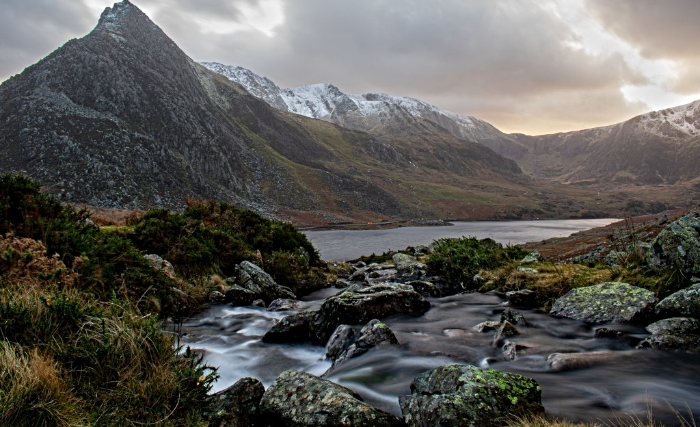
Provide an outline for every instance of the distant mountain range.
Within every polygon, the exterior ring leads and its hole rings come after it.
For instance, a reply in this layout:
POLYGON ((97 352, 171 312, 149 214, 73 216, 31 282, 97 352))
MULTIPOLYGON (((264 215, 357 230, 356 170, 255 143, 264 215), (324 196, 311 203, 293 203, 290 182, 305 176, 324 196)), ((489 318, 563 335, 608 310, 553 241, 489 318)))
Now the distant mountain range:
POLYGON ((282 90, 269 80, 241 68, 195 63, 137 7, 125 0, 104 11, 95 29, 83 38, 71 40, 45 58, 0 85, 0 171, 22 171, 43 183, 46 189, 68 202, 119 208, 182 207, 187 199, 221 199, 299 224, 396 219, 458 218, 462 219, 615 216, 632 206, 641 212, 661 206, 697 203, 691 186, 682 199, 673 192, 619 187, 639 179, 676 184, 692 180, 697 109, 649 114, 648 118, 606 128, 538 137, 504 134, 484 121, 451 113, 414 99, 378 94, 346 95, 330 84, 282 90), (654 147, 664 147, 663 167, 653 161, 654 147), (647 148, 635 151, 633 142, 642 134, 647 148), (613 151, 618 149, 628 164, 614 163, 613 151), (598 185, 563 185, 559 182, 591 183, 593 175, 598 185), (623 135, 631 141, 624 145, 611 135, 623 135), (601 189, 600 182, 618 184, 601 189), (600 157, 613 164, 601 164, 600 157))

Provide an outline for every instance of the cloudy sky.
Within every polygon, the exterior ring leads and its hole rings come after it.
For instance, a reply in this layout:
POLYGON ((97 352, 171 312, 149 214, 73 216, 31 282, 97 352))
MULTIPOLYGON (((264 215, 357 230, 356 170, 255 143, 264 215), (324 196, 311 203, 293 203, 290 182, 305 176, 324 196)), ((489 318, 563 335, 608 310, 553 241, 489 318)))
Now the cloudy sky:
MULTIPOLYGON (((623 121, 643 112, 675 106, 700 99, 700 24, 700 1, 696 0, 204 0, 132 0, 193 59, 246 67, 286 87, 325 82, 334 84, 347 93, 381 92, 418 98, 457 113, 479 117, 507 132, 538 134, 580 129, 623 121)), ((21 71, 70 39, 87 34, 95 25, 101 12, 114 0, 3 0, 0 9, 0 82, 21 71)))

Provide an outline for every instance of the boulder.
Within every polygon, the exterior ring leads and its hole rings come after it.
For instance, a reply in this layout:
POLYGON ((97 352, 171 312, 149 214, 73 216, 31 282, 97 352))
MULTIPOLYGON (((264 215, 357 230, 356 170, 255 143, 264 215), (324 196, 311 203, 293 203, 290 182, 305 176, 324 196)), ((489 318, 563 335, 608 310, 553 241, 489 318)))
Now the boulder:
POLYGON ((360 356, 375 347, 393 345, 397 345, 398 341, 393 331, 385 324, 376 319, 374 319, 369 322, 360 330, 359 337, 345 350, 341 352, 333 362, 333 365, 336 366, 349 359, 360 356))
POLYGON ((532 308, 537 307, 539 303, 535 292, 531 290, 526 289, 524 290, 511 291, 506 293, 506 297, 510 305, 516 307, 528 308, 532 308))
POLYGON ((280 374, 265 392, 260 403, 261 413, 269 426, 305 427, 342 426, 387 427, 398 427, 403 425, 402 420, 393 415, 373 407, 364 403, 359 395, 351 390, 329 381, 304 372, 289 370, 280 374))
POLYGON ((214 409, 214 413, 210 415, 209 427, 261 427, 264 425, 260 417, 260 402, 265 390, 263 384, 257 379, 250 377, 246 377, 241 379, 228 388, 217 393, 211 396, 214 409))
POLYGON ((148 262, 151 267, 162 272, 169 278, 173 281, 176 277, 175 272, 173 265, 169 261, 165 260, 161 257, 156 254, 148 254, 143 256, 148 262))
POLYGON ((237 266, 238 278, 237 284, 241 287, 247 289, 255 294, 259 298, 265 300, 266 304, 277 298, 296 299, 296 297, 289 287, 278 285, 271 276, 258 266, 248 261, 245 261, 237 266))
POLYGON ((678 291, 659 302, 656 306, 655 311, 658 318, 677 317, 689 317, 700 318, 700 284, 695 284, 687 288, 678 291))
POLYGON ((410 286, 417 292, 421 295, 425 297, 440 297, 444 295, 441 288, 430 281, 419 280, 417 281, 410 281, 405 284, 410 286))
POLYGON ((333 361, 337 360, 341 354, 342 354, 356 341, 358 334, 356 329, 349 325, 339 325, 329 339, 326 345, 326 357, 333 361))
POLYGON ((306 310, 286 316, 277 323, 262 337, 262 341, 268 343, 285 343, 306 342, 310 341, 315 342, 315 335, 312 331, 311 324, 317 314, 317 310, 306 310))
POLYGON ((657 270, 664 269, 677 269, 686 276, 700 274, 700 212, 691 212, 667 225, 652 242, 651 247, 646 256, 646 260, 650 267, 657 270))
POLYGON ((363 324, 373 319, 399 313, 404 313, 417 316, 425 313, 430 307, 430 303, 408 285, 393 283, 384 283, 372 286, 352 285, 341 292, 326 299, 319 310, 311 326, 315 333, 318 343, 325 344, 339 324, 363 324))
POLYGON ((593 324, 598 324, 610 322, 630 322, 642 320, 650 314, 657 300, 653 293, 647 290, 624 283, 618 282, 607 282, 596 285, 574 289, 556 300, 550 312, 553 316, 571 318, 593 324))
POLYGON ((472 366, 455 364, 441 366, 418 375, 411 384, 411 395, 398 397, 405 423, 409 426, 493 427, 504 425, 504 420, 514 415, 526 416, 531 414, 542 415, 544 410, 541 404, 541 389, 535 380, 520 375, 502 372, 491 369, 483 369, 472 366))
POLYGON ((225 296, 224 301, 234 306, 247 306, 252 304, 258 297, 256 293, 250 290, 237 285, 233 285, 225 292, 225 296))
POLYGON ((401 253, 395 253, 392 258, 397 270, 397 280, 404 282, 407 281, 419 281, 424 279, 426 275, 427 266, 423 263, 420 262, 413 256, 401 253))
POLYGON ((677 317, 664 319, 653 323, 647 326, 646 329, 652 335, 639 343, 638 348, 653 348, 665 350, 686 350, 696 352, 700 349, 700 322, 696 319, 690 318, 677 317))

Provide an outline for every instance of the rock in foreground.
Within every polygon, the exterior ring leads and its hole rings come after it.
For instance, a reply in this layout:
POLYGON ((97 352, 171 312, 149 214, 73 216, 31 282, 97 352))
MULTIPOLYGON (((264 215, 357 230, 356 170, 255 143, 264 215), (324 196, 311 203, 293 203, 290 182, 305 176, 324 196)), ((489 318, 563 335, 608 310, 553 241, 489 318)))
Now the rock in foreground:
POLYGON ((649 315, 657 300, 653 293, 647 290, 624 283, 618 282, 606 282, 597 285, 573 289, 563 296, 556 300, 550 312, 554 316, 570 318, 593 324, 599 324, 611 322, 633 322, 649 315))
POLYGON ((411 395, 398 397, 405 423, 410 427, 427 426, 475 427, 503 426, 503 418, 515 415, 544 414, 544 409, 541 404, 541 389, 535 380, 515 374, 502 372, 491 369, 483 369, 472 366, 455 364, 442 366, 418 375, 411 385, 411 395))
POLYGON ((398 427, 404 425, 398 417, 368 405, 364 403, 359 395, 351 390, 329 381, 304 372, 290 370, 281 373, 265 392, 261 401, 261 412, 269 426, 305 427, 342 426, 373 427, 398 427))

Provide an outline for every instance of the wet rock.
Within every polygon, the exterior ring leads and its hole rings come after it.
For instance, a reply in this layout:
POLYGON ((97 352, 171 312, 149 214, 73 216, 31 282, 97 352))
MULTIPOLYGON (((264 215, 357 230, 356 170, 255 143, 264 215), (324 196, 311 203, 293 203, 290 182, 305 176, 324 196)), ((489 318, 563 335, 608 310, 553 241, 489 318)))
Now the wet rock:
POLYGON ((594 337, 599 338, 603 338, 618 339, 622 338, 626 335, 624 332, 609 328, 601 327, 595 329, 594 333, 594 337))
POLYGON ((649 315, 658 299, 650 291, 624 283, 616 282, 606 282, 597 285, 573 289, 563 296, 556 300, 550 312, 553 316, 570 318, 594 324, 598 324, 610 322, 629 322, 642 320, 649 315))
POLYGON ((553 353, 548 356, 547 361, 550 367, 554 371, 563 371, 587 367, 595 364, 607 362, 619 356, 616 352, 610 351, 595 351, 597 352, 579 353, 553 353))
POLYGON ((148 262, 151 267, 164 273, 168 278, 173 279, 176 277, 174 267, 169 261, 165 260, 161 257, 156 254, 148 254, 143 256, 148 262))
POLYGON ((356 271, 348 277, 348 280, 352 282, 364 282, 366 279, 367 271, 366 267, 356 271))
POLYGON ((257 300, 257 294, 249 289, 246 289, 237 285, 232 285, 225 293, 225 302, 230 304, 234 306, 246 306, 251 305, 253 301, 257 300))
POLYGON ((267 311, 284 311, 295 310, 299 308, 299 301, 292 299, 275 299, 267 306, 267 311))
POLYGON ((511 291, 506 293, 506 297, 510 305, 515 306, 513 307, 531 308, 537 307, 539 305, 535 291, 524 289, 526 290, 511 291))
POLYGON ((304 372, 289 370, 280 374, 264 393, 260 405, 262 414, 269 426, 305 427, 309 426, 318 427, 329 426, 355 426, 398 427, 404 424, 398 417, 368 405, 364 403, 359 395, 351 390, 329 381, 304 372))
POLYGON ((342 278, 338 278, 335 283, 334 286, 339 289, 342 289, 347 287, 351 285, 351 284, 350 280, 342 278))
POLYGON ((700 333, 700 321, 694 318, 686 318, 679 317, 675 318, 670 318, 661 320, 653 323, 647 326, 646 331, 654 335, 666 333, 679 334, 696 334, 700 333))
POLYGON ((694 284, 688 288, 678 291, 659 302, 655 309, 656 314, 659 318, 676 317, 689 317, 700 318, 700 284, 694 284))
POLYGON ((393 254, 392 260, 396 266, 397 273, 396 276, 397 280, 402 282, 409 281, 418 281, 424 279, 426 275, 427 266, 419 261, 413 256, 401 253, 393 254))
POLYGON ((665 319, 652 323, 645 328, 652 335, 639 343, 638 348, 652 348, 666 350, 684 350, 696 352, 700 349, 700 321, 693 318, 684 318, 679 317, 665 319))
POLYGON ((241 287, 247 289, 255 294, 259 298, 269 302, 275 299, 281 298, 292 299, 296 299, 295 295, 290 288, 277 284, 271 276, 260 267, 248 261, 245 261, 237 266, 238 276, 237 284, 241 287))
POLYGON ((352 345, 356 340, 358 336, 356 329, 349 325, 339 325, 330 337, 326 346, 326 355, 330 360, 334 361, 352 345))
POLYGON ((646 257, 647 262, 650 267, 657 270, 666 269, 678 269, 685 275, 700 274, 700 212, 691 212, 669 224, 652 242, 651 248, 646 257))
POLYGON ((515 360, 518 356, 520 352, 529 347, 510 341, 506 341, 502 348, 502 353, 505 359, 511 361, 515 360))
POLYGON ((514 325, 518 325, 529 326, 529 324, 523 315, 519 312, 510 308, 506 308, 501 314, 500 319, 501 322, 509 322, 514 325))
POLYGON ((411 395, 399 397, 399 403, 407 426, 493 427, 504 425, 504 419, 514 415, 542 415, 544 410, 541 404, 541 389, 535 380, 515 374, 501 372, 491 369, 483 369, 472 366, 455 364, 442 366, 418 375, 411 384, 411 395))
POLYGON ((266 304, 264 300, 260 299, 256 299, 250 304, 255 307, 260 307, 265 308, 266 306, 266 304))
POLYGON ((268 343, 284 343, 307 342, 311 341, 315 343, 315 334, 313 334, 311 324, 317 314, 317 310, 306 310, 285 317, 276 324, 263 336, 262 341, 268 343))
POLYGON ((503 342, 506 337, 517 335, 520 333, 509 321, 503 321, 497 330, 495 336, 494 334, 493 346, 498 346, 503 342))
POLYGON ((375 347, 393 345, 397 345, 398 341, 394 333, 388 326, 377 319, 373 319, 362 328, 356 341, 352 344, 344 351, 340 353, 332 365, 336 366, 349 359, 360 356, 375 347))
POLYGON ((260 402, 265 391, 262 383, 257 379, 250 377, 246 377, 241 379, 228 388, 212 395, 214 410, 209 422, 209 426, 214 427, 261 427, 265 425, 260 418, 260 402))
POLYGON ((430 307, 430 303, 408 285, 393 283, 385 283, 372 286, 353 285, 341 292, 325 300, 313 322, 312 326, 317 338, 317 342, 325 344, 336 327, 341 324, 361 324, 376 318, 381 318, 392 314, 403 313, 414 315, 423 315, 430 307))
POLYGON ((471 328, 472 331, 479 333, 483 333, 495 330, 500 327, 501 323, 500 321, 487 321, 480 323, 471 328))

